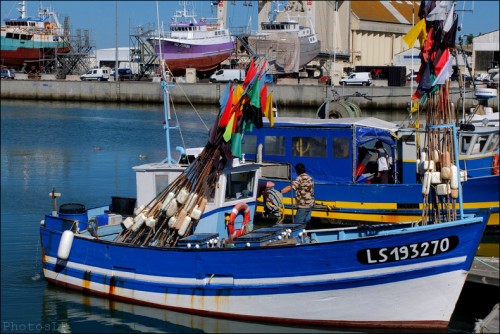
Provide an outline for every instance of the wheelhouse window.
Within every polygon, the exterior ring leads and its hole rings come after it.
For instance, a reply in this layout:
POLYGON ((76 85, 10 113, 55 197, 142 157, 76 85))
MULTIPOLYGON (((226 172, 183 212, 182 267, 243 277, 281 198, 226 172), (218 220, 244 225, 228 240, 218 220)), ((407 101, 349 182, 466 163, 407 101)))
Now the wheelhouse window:
POLYGON ((300 157, 327 157, 327 142, 326 138, 322 137, 292 137, 292 155, 300 157))
POLYGON ((245 134, 242 139, 242 149, 243 153, 250 154, 256 154, 257 152, 257 137, 254 135, 249 135, 245 134))
POLYGON ((478 135, 476 142, 473 147, 471 154, 479 154, 482 152, 489 137, 489 135, 480 135, 479 137, 478 135))
POLYGON ((225 202, 232 201, 253 196, 253 192, 255 181, 255 171, 236 173, 227 175, 226 182, 226 189, 225 202))
POLYGON ((167 174, 155 174, 155 195, 157 195, 161 193, 169 184, 169 178, 167 174))
POLYGON ((284 156, 285 154, 285 137, 283 136, 265 136, 264 155, 284 156))
POLYGON ((499 134, 496 133, 491 135, 491 138, 488 144, 485 152, 492 152, 492 151, 496 152, 497 148, 498 150, 499 142, 499 134))
POLYGON ((350 142, 349 138, 333 138, 333 143, 332 141, 333 148, 332 150, 333 158, 337 158, 340 159, 347 158, 349 157, 350 147, 350 142))
POLYGON ((469 135, 463 135, 461 139, 460 146, 460 153, 463 154, 467 154, 467 153, 469 149, 473 138, 469 135))

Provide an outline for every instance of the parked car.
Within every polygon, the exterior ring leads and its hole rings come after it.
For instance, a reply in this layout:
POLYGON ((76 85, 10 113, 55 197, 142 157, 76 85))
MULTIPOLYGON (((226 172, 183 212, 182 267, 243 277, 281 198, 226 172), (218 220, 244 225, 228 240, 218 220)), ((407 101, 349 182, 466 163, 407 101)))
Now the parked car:
MULTIPOLYGON (((118 79, 122 81, 126 79, 130 80, 135 76, 130 68, 119 68, 118 71, 118 79)), ((112 77, 116 76, 114 70, 111 74, 112 77)))
POLYGON ((0 74, 1 79, 14 79, 15 77, 14 71, 10 69, 1 69, 1 76, 0 74))
POLYGON ((360 85, 367 86, 371 85, 372 81, 372 77, 370 72, 354 72, 349 75, 349 76, 343 78, 338 82, 342 85, 360 85))
POLYGON ((213 83, 218 82, 235 82, 235 83, 244 81, 246 77, 245 70, 243 69, 221 69, 216 72, 217 73, 212 74, 209 80, 209 81, 213 83))
POLYGON ((413 71, 413 73, 408 73, 406 76, 407 81, 413 80, 414 81, 416 80, 418 73, 418 71, 413 71))
MULTIPOLYGON (((465 74, 462 73, 462 79, 464 83, 470 83, 472 82, 472 78, 469 75, 465 74)), ((458 73, 454 73, 451 77, 451 81, 458 81, 459 78, 458 73)))
POLYGON ((81 81, 93 80, 104 81, 108 81, 109 77, 109 69, 107 68, 96 68, 90 70, 86 73, 80 76, 81 81))

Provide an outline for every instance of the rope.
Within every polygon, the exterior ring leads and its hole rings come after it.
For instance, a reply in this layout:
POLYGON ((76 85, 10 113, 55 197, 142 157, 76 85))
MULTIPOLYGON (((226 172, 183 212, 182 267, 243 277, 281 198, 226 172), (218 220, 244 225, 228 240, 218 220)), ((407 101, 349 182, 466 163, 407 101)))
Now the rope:
POLYGON ((482 260, 481 260, 477 257, 474 258, 474 259, 479 262, 490 268, 496 270, 494 271, 499 271, 499 268, 495 267, 491 265, 490 265, 482 260))

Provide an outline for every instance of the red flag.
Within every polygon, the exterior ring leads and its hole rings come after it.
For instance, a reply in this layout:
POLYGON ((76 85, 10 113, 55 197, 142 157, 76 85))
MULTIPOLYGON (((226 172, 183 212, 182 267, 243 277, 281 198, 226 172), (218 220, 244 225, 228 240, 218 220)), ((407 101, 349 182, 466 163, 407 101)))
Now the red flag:
POLYGON ((229 121, 231 115, 233 94, 233 89, 232 84, 230 88, 230 89, 223 114, 220 120, 219 125, 221 127, 225 127, 229 121))
POLYGON ((243 87, 246 87, 255 75, 257 73, 257 69, 258 69, 255 65, 253 57, 252 60, 247 72, 246 77, 243 84, 243 87))
POLYGON ((438 77, 442 70, 448 62, 449 56, 449 50, 450 49, 446 48, 441 56, 438 61, 434 68, 436 76, 438 77))
POLYGON ((266 115, 267 115, 267 84, 264 84, 264 85, 261 90, 260 93, 261 109, 263 114, 266 115))
POLYGON ((421 51, 424 62, 430 61, 429 60, 430 55, 432 48, 433 44, 434 46, 433 33, 433 27, 431 27, 428 32, 426 41, 425 42, 422 51, 421 51))

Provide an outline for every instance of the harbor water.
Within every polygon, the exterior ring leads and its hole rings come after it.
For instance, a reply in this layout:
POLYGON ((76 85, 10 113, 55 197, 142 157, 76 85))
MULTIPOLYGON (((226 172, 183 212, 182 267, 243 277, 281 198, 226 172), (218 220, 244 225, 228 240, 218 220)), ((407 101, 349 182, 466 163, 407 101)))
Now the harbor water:
MULTIPOLYGON (((1 103, 1 258, 2 264, 1 287, 1 331, 7 333, 114 333, 147 332, 178 333, 299 333, 310 332, 363 333, 376 332, 364 329, 306 328, 237 321, 197 316, 114 301, 52 286, 45 281, 41 268, 41 252, 39 238, 39 223, 53 209, 50 194, 53 188, 62 195, 58 199, 58 206, 65 203, 79 203, 90 209, 110 202, 112 196, 135 197, 135 175, 131 167, 145 163, 163 160, 166 156, 163 105, 83 103, 74 102, 5 101, 1 103)), ((170 129, 172 146, 205 146, 207 139, 207 133, 218 111, 218 106, 196 106, 196 112, 186 105, 172 110, 170 126, 180 125, 179 129, 170 129)), ((472 333, 476 319, 484 319, 496 301, 496 294, 477 292, 481 288, 467 283, 456 309, 448 333, 472 333), (479 304, 478 298, 492 298, 479 304)), ((368 114, 391 121, 403 120, 406 115, 402 113, 374 112, 368 114)), ((280 110, 279 115, 315 117, 315 110, 280 110)))

